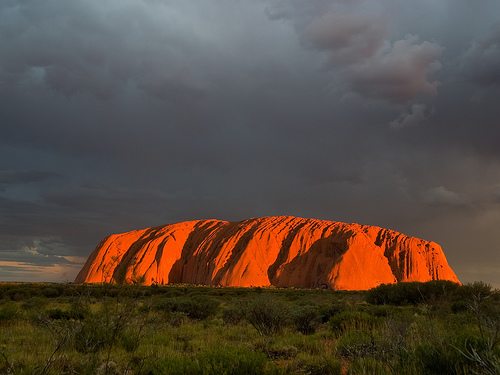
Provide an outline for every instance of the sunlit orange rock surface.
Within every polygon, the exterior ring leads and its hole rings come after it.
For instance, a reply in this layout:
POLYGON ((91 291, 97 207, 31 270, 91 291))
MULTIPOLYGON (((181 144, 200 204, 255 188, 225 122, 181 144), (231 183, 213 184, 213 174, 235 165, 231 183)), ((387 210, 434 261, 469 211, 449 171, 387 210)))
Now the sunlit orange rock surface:
POLYGON ((437 243, 406 236, 394 231, 373 226, 282 216, 249 219, 241 222, 230 222, 214 220, 189 221, 119 234, 112 235, 101 241, 75 279, 75 283, 93 283, 142 280, 147 284, 183 283, 228 286, 251 286, 304 287, 308 288, 325 287, 341 290, 362 290, 371 288, 383 283, 393 283, 401 281, 458 280, 455 274, 448 264, 442 249, 437 243))

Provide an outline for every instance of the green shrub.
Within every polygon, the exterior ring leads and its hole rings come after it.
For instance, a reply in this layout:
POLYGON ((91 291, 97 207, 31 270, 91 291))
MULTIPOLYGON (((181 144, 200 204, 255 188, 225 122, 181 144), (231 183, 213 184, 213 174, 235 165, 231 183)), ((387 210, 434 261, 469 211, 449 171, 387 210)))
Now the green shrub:
POLYGON ((442 346, 437 346, 430 343, 423 343, 418 345, 415 351, 417 365, 421 368, 422 373, 432 375, 446 375, 455 373, 455 368, 454 363, 451 362, 447 354, 446 349, 442 346))
POLYGON ((71 319, 76 320, 80 320, 84 319, 85 315, 91 313, 83 310, 84 309, 75 308, 75 306, 71 306, 73 307, 69 310, 63 310, 59 308, 47 309, 45 312, 48 318, 54 320, 69 320, 71 319))
POLYGON ((92 315, 90 304, 82 302, 83 301, 77 300, 71 304, 70 312, 71 316, 71 319, 82 320, 89 316, 93 316, 92 315))
POLYGON ((32 290, 29 288, 17 287, 19 288, 13 288, 7 291, 5 294, 7 296, 13 301, 22 301, 31 298, 31 294, 32 290))
POLYGON ((140 342, 139 338, 137 334, 131 331, 126 331, 121 334, 120 339, 120 343, 123 348, 128 352, 130 353, 135 352, 138 348, 140 344, 140 342))
POLYGON ((49 301, 45 298, 39 297, 34 297, 27 300, 21 305, 22 309, 27 310, 41 310, 47 305, 49 301))
POLYGON ((456 314, 470 311, 468 303, 465 301, 460 300, 460 301, 453 301, 450 307, 452 312, 456 314))
POLYGON ((105 347, 110 348, 117 343, 126 326, 132 323, 132 315, 136 310, 135 306, 130 301, 121 304, 115 299, 106 299, 102 304, 99 310, 93 313, 90 310, 90 305, 83 303, 75 303, 72 307, 71 314, 80 314, 83 318, 78 320, 80 329, 75 332, 74 338, 76 350, 82 353, 96 353, 105 347))
POLYGON ((291 317, 293 323, 296 329, 300 332, 304 334, 313 334, 321 321, 321 317, 317 307, 315 306, 301 306, 292 312, 291 317))
POLYGON ((12 302, 6 302, 0 309, 0 322, 5 321, 14 320, 20 318, 22 314, 18 307, 16 303, 12 302))
POLYGON ((394 316, 399 314, 399 312, 398 308, 393 306, 387 305, 368 305, 363 311, 372 316, 382 318, 386 318, 390 316, 394 316))
POLYGON ((78 352, 83 353, 96 353, 103 349, 109 337, 109 333, 105 326, 101 325, 98 319, 92 318, 94 319, 86 319, 84 324, 80 327, 82 328, 76 332, 74 337, 75 347, 78 352))
POLYGON ((491 297, 493 293, 492 286, 489 284, 482 282, 476 282, 470 283, 465 284, 458 288, 454 291, 453 296, 455 301, 463 301, 469 303, 473 303, 474 301, 481 302, 491 297))
POLYGON ((260 294, 264 291, 263 290, 262 287, 258 286, 256 287, 254 287, 253 290, 255 293, 260 294))
POLYGON ((280 300, 264 295, 255 298, 244 307, 244 315, 246 320, 262 335, 270 335, 280 333, 286 325, 289 317, 289 311, 286 305, 280 300))
POLYGON ((173 298, 169 297, 158 301, 154 304, 153 309, 158 311, 171 312, 176 311, 178 307, 178 302, 176 298, 173 298))
POLYGON ((236 325, 242 320, 244 315, 242 310, 241 307, 233 306, 226 306, 222 311, 222 318, 225 324, 236 325))
POLYGON ((178 357, 170 356, 156 361, 155 365, 151 372, 152 375, 166 375, 164 374, 173 375, 201 375, 202 373, 198 362, 189 358, 185 357, 178 357))
POLYGON ((217 313, 220 303, 217 299, 208 296, 203 294, 198 294, 201 292, 194 290, 190 295, 190 297, 179 300, 178 298, 173 298, 171 297, 163 299, 157 302, 153 307, 154 310, 163 311, 169 313, 177 312, 178 311, 183 313, 191 319, 203 320, 217 313))
POLYGON ((49 319, 59 320, 62 319, 68 320, 72 318, 72 315, 70 311, 65 311, 59 308, 55 308, 57 309, 52 309, 46 310, 47 315, 49 319))
POLYGON ((437 301, 442 301, 446 298, 451 298, 460 285, 447 280, 435 280, 427 282, 401 282, 393 284, 383 284, 369 290, 366 297, 368 303, 379 305, 384 304, 389 304, 398 306, 412 304, 427 303, 437 301))
POLYGON ((183 312, 179 311, 172 311, 168 316, 168 322, 171 326, 176 327, 178 327, 182 325, 187 322, 188 318, 187 314, 183 312))
POLYGON ((177 306, 177 310, 186 314, 191 319, 203 320, 207 318, 216 314, 218 310, 220 303, 219 301, 213 298, 209 297, 205 295, 195 295, 191 297, 180 301, 177 306))
POLYGON ((342 312, 351 310, 351 308, 347 303, 341 302, 335 302, 333 303, 325 306, 321 306, 320 310, 321 320, 324 323, 328 322, 332 316, 342 313, 342 312))
POLYGON ((61 291, 57 288, 53 287, 46 287, 41 290, 42 295, 47 298, 53 298, 58 297, 61 295, 61 291))
POLYGON ((367 292, 366 298, 366 302, 376 305, 382 305, 389 304, 389 295, 392 289, 394 284, 382 284, 378 286, 371 289, 367 292))
MULTIPOLYGON (((391 284, 384 290, 388 292, 386 297, 387 303, 393 305, 399 305, 397 306, 412 304, 418 304, 423 302, 423 296, 421 287, 423 283, 409 282, 403 282, 401 283, 391 284)), ((370 300, 369 300, 371 291, 369 293, 367 300, 370 304, 370 300)))
POLYGON ((456 290, 461 287, 460 284, 447 280, 433 280, 421 284, 424 302, 430 302, 442 300, 451 299, 451 298, 456 290))

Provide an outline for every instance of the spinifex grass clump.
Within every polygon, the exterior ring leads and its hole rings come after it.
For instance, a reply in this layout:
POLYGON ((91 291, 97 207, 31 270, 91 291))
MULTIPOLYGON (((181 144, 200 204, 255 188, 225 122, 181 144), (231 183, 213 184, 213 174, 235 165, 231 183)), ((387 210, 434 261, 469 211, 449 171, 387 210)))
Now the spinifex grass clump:
POLYGON ((114 285, 0 284, 0 374, 317 374, 447 374, 499 374, 500 368, 500 295, 487 284, 478 283, 461 286, 434 282, 383 286, 367 292, 344 292, 325 290, 260 288, 218 288, 183 285, 171 286, 114 285))

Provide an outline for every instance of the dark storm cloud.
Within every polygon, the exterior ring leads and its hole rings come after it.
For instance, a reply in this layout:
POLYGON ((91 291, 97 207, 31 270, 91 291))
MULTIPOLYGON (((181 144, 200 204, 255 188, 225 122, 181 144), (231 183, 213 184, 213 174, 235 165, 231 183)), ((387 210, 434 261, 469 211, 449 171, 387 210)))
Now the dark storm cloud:
MULTIPOLYGON (((48 88, 68 96, 89 92, 101 99, 108 99, 123 92, 129 84, 140 88, 148 93, 162 97, 181 88, 189 97, 200 89, 188 65, 192 57, 191 53, 198 45, 188 46, 191 35, 175 30, 180 26, 170 22, 164 24, 162 15, 168 16, 171 6, 144 2, 126 1, 102 5, 97 2, 69 2, 51 1, 44 3, 31 1, 23 3, 11 2, 3 5, 3 33, 8 39, 4 38, 2 59, 3 75, 11 81, 23 82, 27 81, 44 83, 48 88)), ((176 101, 179 96, 170 94, 176 101)))
POLYGON ((321 50, 328 51, 328 55, 323 64, 326 69, 334 69, 345 78, 355 92, 365 97, 379 100, 384 99, 398 103, 404 103, 417 98, 421 95, 435 95, 439 82, 430 80, 431 75, 441 67, 438 59, 443 49, 436 43, 426 41, 420 42, 417 35, 408 35, 403 39, 392 42, 388 39, 387 20, 381 15, 374 15, 343 13, 332 11, 321 16, 312 21, 305 31, 306 39, 314 46, 321 50))
POLYGON ((460 73, 475 83, 481 86, 500 86, 500 22, 490 27, 486 34, 475 39, 472 45, 467 51, 461 60, 460 73))
POLYGON ((9 171, 0 171, 0 184, 26 183, 43 181, 48 179, 61 177, 57 173, 42 171, 27 171, 23 172, 9 171))
POLYGON ((428 76, 439 69, 440 65, 437 60, 441 52, 440 46, 434 43, 428 42, 418 43, 418 36, 409 36, 405 39, 396 41, 393 45, 388 45, 380 52, 372 58, 353 68, 350 74, 353 87, 363 96, 371 98, 384 98, 396 102, 404 103, 416 99, 422 95, 431 96, 436 95, 439 82, 429 80, 428 76))
POLYGON ((385 20, 380 17, 370 17, 366 15, 341 14, 330 12, 314 20, 305 31, 306 37, 315 47, 322 49, 331 51, 325 64, 333 66, 339 66, 367 59, 371 57, 382 47, 384 38, 387 32, 385 25, 385 20))
POLYGON ((491 3, 421 2, 371 1, 249 1, 165 2, 132 0, 108 1, 5 1, 0 3, 0 277, 38 278, 40 267, 51 272, 51 279, 72 279, 82 261, 105 235, 189 219, 213 218, 237 221, 254 216, 287 214, 384 226, 440 243, 457 272, 471 279, 486 265, 500 264, 499 256, 487 251, 499 245, 495 234, 500 214, 498 187, 500 183, 498 108, 498 26, 496 18, 500 5, 491 3), (468 269, 470 240, 455 236, 470 229, 469 238, 481 238, 484 250, 478 250, 477 267, 468 269))
POLYGON ((418 125, 427 119, 426 108, 425 104, 414 104, 411 108, 409 112, 404 112, 396 119, 390 122, 389 125, 394 128, 404 128, 410 126, 414 126, 418 125))
POLYGON ((462 195, 449 190, 443 186, 437 186, 439 187, 432 188, 428 190, 423 193, 423 201, 430 205, 441 206, 448 206, 453 207, 462 206, 466 203, 464 198, 462 195))

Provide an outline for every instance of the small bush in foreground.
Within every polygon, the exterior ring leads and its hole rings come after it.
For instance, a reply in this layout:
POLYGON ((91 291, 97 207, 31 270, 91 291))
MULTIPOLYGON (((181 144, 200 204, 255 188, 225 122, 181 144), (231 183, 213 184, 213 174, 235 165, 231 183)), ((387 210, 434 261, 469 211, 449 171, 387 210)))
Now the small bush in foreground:
POLYGON ((21 312, 19 310, 18 306, 13 302, 8 302, 3 305, 0 309, 0 322, 2 321, 9 320, 13 320, 18 318, 21 316, 21 312))
POLYGON ((323 306, 320 309, 321 321, 324 323, 328 322, 332 316, 342 313, 342 312, 351 310, 351 307, 347 304, 343 302, 334 302, 329 305, 323 306))
POLYGON ((243 318, 243 312, 241 308, 234 306, 227 306, 229 307, 225 307, 222 311, 222 318, 225 324, 237 325, 243 318))
POLYGON ((189 318, 193 319, 202 320, 214 315, 217 313, 220 303, 219 301, 213 298, 209 297, 205 295, 195 295, 191 297, 180 301, 177 306, 177 310, 186 314, 189 318))
POLYGON ((298 331, 304 334, 313 334, 316 330, 321 321, 320 314, 317 307, 313 306, 302 306, 294 310, 292 314, 292 320, 297 330, 298 331))
POLYGON ((282 301, 266 296, 259 296, 249 303, 244 309, 244 314, 247 321, 262 335, 270 335, 280 333, 286 325, 289 317, 289 311, 286 305, 282 301))

